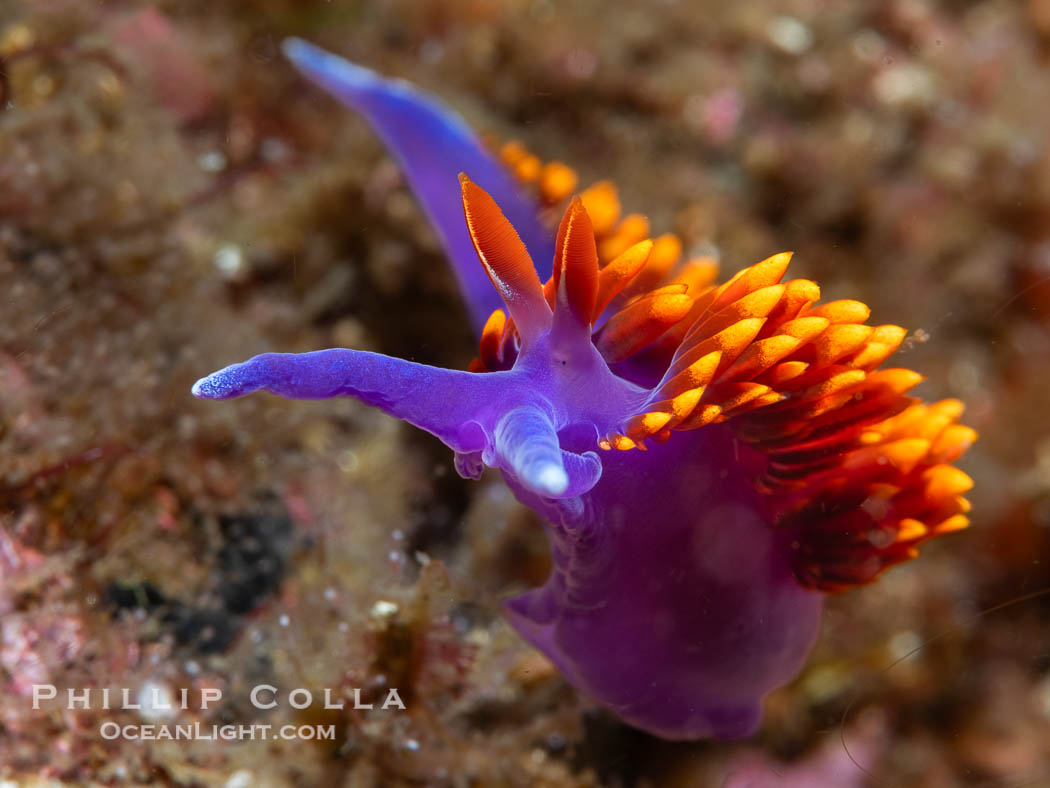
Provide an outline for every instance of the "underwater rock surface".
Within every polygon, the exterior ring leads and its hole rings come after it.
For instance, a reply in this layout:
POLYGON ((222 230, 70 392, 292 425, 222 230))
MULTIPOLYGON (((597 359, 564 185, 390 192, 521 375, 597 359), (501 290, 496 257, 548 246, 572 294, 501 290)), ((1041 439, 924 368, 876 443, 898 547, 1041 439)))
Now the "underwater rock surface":
POLYGON ((974 613, 1049 584, 1046 457, 1050 292, 1044 283, 1050 187, 1046 3, 883 3, 786 11, 765 2, 661 4, 505 3, 296 3, 124 5, 17 0, 0 6, 0 291, 6 294, 0 344, 0 778, 18 780, 281 785, 451 784, 459 777, 521 785, 721 784, 763 773, 855 779, 838 734, 843 723, 850 754, 881 781, 914 785, 1032 782, 1050 769, 1046 737, 1046 601, 1024 601, 977 619, 974 613), (626 727, 576 693, 500 616, 500 599, 542 583, 550 567, 542 528, 494 478, 473 486, 459 479, 445 446, 347 400, 323 405, 251 397, 229 410, 184 395, 201 371, 259 353, 346 345, 446 368, 465 368, 473 354, 472 328, 438 240, 368 127, 295 76, 276 44, 294 34, 439 94, 475 127, 573 163, 588 180, 612 176, 625 190, 624 213, 649 209, 651 226, 677 232, 692 253, 717 248, 726 264, 789 248, 828 297, 864 300, 881 320, 917 328, 902 345, 902 363, 927 374, 923 397, 965 399, 968 422, 983 435, 963 467, 975 478, 973 526, 862 591, 830 599, 817 647, 800 679, 767 698, 761 731, 743 744, 666 744, 626 727), (33 683, 72 687, 223 689, 223 703, 177 711, 175 722, 336 725, 333 741, 142 742, 101 739, 101 723, 147 724, 140 710, 32 710, 33 683), (277 510, 294 524, 280 574, 266 574, 246 613, 222 619, 231 641, 220 654, 177 641, 156 599, 175 600, 193 610, 222 609, 226 517, 269 517, 277 510), (362 693, 373 710, 296 710, 283 701, 294 687, 362 693), (257 684, 279 686, 281 704, 256 710, 248 695, 257 684), (410 713, 382 713, 386 687, 400 686, 410 713), (136 601, 106 591, 138 588, 136 601), (904 662, 884 667, 939 634, 904 662))

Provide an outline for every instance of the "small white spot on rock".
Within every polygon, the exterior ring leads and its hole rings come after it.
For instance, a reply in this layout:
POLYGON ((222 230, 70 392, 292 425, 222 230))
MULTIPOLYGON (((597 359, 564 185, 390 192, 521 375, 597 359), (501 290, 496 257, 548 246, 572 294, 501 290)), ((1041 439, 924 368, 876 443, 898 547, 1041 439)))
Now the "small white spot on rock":
POLYGON ((806 52, 813 45, 813 33, 807 26, 794 17, 788 16, 779 16, 770 20, 767 29, 767 35, 773 44, 786 53, 796 55, 806 52))
POLYGON ((394 614, 398 611, 398 605, 393 602, 385 600, 379 600, 371 607, 371 616, 375 618, 383 618, 388 617, 394 614))
POLYGON ((197 160, 198 165, 203 171, 213 173, 220 172, 226 168, 227 164, 227 159, 224 153, 220 151, 210 151, 201 154, 197 160))
POLYGON ((239 770, 231 775, 226 782, 224 788, 247 788, 255 783, 254 774, 247 770, 239 770))
POLYGON ((922 640, 918 634, 910 630, 906 630, 894 634, 890 641, 889 648, 894 659, 900 659, 910 654, 922 645, 922 640))
POLYGON ((218 271, 228 278, 232 279, 238 276, 242 273, 244 266, 244 256, 240 247, 233 244, 227 244, 220 247, 213 256, 213 263, 218 271))

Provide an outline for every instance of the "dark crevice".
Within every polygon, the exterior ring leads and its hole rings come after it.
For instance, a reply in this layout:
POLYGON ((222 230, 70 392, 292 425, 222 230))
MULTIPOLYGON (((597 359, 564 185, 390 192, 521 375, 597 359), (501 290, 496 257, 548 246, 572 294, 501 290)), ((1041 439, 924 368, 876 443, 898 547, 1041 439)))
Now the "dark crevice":
POLYGON ((287 513, 272 503, 257 510, 218 516, 220 543, 211 560, 214 567, 211 587, 196 600, 190 601, 167 595, 150 582, 128 583, 113 579, 105 588, 105 598, 114 612, 141 610, 160 621, 160 635, 169 634, 177 645, 201 654, 224 652, 233 642, 240 631, 245 617, 266 600, 277 593, 286 574, 294 543, 292 522, 287 513))

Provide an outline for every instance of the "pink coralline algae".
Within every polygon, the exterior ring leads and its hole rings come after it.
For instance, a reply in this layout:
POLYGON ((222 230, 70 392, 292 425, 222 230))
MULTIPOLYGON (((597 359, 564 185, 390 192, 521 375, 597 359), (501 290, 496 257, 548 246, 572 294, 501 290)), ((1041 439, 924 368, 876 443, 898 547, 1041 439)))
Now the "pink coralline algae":
POLYGON ((817 634, 823 593, 872 581, 883 569, 915 556, 922 541, 966 526, 968 476, 951 466, 976 436, 956 421, 963 407, 955 400, 926 405, 905 395, 922 378, 906 369, 879 369, 906 336, 899 326, 867 326, 869 309, 855 300, 818 304, 819 287, 806 279, 782 281, 791 255, 777 254, 717 285, 717 266, 709 259, 681 260, 682 243, 670 234, 649 241, 648 219, 635 213, 621 218, 616 188, 602 181, 572 198, 577 175, 560 162, 544 164, 515 142, 492 156, 463 121, 431 97, 294 39, 284 49, 304 75, 365 116, 395 155, 443 241, 480 334, 480 353, 469 371, 444 370, 364 351, 332 349, 300 354, 264 354, 198 380, 192 393, 205 399, 228 399, 261 390, 292 398, 354 397, 437 436, 453 450, 460 475, 476 479, 484 467, 498 468, 515 496, 545 519, 554 569, 544 585, 506 602, 506 615, 520 634, 548 656, 570 682, 632 725, 672 739, 745 736, 757 729, 763 695, 797 675, 817 634), (557 230, 542 222, 542 213, 568 200, 557 230))

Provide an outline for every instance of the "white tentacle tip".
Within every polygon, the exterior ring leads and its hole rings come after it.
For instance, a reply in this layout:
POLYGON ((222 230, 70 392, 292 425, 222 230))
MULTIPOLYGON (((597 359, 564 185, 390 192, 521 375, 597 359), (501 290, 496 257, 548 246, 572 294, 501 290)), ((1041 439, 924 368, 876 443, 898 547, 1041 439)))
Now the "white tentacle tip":
POLYGON ((569 477, 564 468, 554 464, 544 464, 538 468, 532 476, 532 486, 540 493, 552 497, 560 495, 569 487, 569 477))

